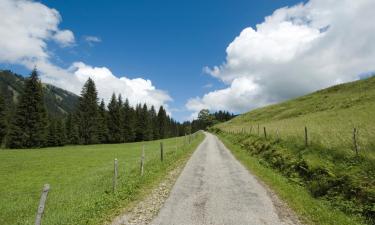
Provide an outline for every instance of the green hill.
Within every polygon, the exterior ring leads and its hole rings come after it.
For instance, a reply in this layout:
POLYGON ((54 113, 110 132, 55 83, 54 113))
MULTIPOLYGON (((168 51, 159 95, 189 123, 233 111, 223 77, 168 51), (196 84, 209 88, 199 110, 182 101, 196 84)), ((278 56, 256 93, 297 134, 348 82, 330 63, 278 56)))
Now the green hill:
MULTIPOLYGON (((64 115, 73 111, 78 101, 78 96, 72 93, 62 89, 49 84, 43 84, 44 90, 44 99, 48 113, 52 116, 59 117, 64 115)), ((23 88, 23 84, 25 80, 25 77, 19 75, 6 70, 0 70, 0 94, 4 97, 8 107, 12 109, 17 101, 17 96, 22 92, 23 88)))
POLYGON ((290 181, 305 187, 314 198, 328 200, 332 206, 350 215, 360 215, 368 220, 370 224, 374 223, 375 213, 375 77, 335 86, 284 102, 253 110, 224 123, 218 124, 213 128, 221 137, 245 151, 265 165, 279 172, 290 181), (305 126, 307 130, 307 147, 305 143, 305 126), (358 156, 355 152, 357 144, 358 156), (356 130, 354 139, 354 129, 356 130))

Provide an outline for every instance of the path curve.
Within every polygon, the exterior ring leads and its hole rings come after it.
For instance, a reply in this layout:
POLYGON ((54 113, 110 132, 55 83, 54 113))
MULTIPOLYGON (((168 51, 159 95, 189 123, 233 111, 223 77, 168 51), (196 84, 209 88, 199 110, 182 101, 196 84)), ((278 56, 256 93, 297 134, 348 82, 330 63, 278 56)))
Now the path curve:
POLYGON ((253 175, 248 172, 233 156, 217 137, 206 132, 206 137, 192 156, 185 167, 173 188, 169 197, 160 211, 158 215, 150 224, 155 225, 239 225, 252 224, 257 225, 266 224, 275 225, 279 224, 284 225, 294 225, 299 224, 298 220, 293 216, 286 215, 277 205, 274 198, 257 180, 253 175))

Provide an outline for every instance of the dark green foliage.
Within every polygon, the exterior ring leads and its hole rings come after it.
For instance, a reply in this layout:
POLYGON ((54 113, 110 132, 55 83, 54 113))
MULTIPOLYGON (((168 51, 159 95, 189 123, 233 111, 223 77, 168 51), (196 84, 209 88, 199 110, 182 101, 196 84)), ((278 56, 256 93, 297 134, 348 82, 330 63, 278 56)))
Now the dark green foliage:
MULTIPOLYGON (((62 118, 75 111, 78 101, 78 96, 70 92, 54 86, 49 84, 43 84, 43 98, 47 112, 50 117, 58 117, 62 118)), ((0 70, 0 95, 2 95, 7 106, 8 111, 15 111, 15 105, 18 101, 17 97, 24 91, 24 84, 26 80, 24 77, 13 73, 9 71, 0 70)), ((11 115, 11 112, 7 113, 11 115)))
POLYGON ((163 106, 160 106, 159 111, 157 117, 159 128, 159 136, 161 139, 166 138, 168 134, 167 132, 168 120, 166 112, 163 106))
POLYGON ((79 100, 78 108, 77 113, 77 117, 79 126, 78 126, 80 142, 84 144, 94 144, 99 142, 98 138, 98 126, 99 112, 97 92, 95 84, 91 78, 89 78, 84 85, 79 100))
POLYGON ((30 77, 26 80, 25 84, 24 91, 20 96, 18 102, 16 111, 11 124, 7 142, 7 146, 11 148, 31 148, 40 147, 44 146, 46 141, 47 127, 47 114, 44 103, 43 98, 43 89, 36 70, 33 70, 30 77))
POLYGON ((141 104, 138 104, 136 108, 136 141, 146 141, 151 140, 152 136, 152 130, 150 117, 148 111, 146 103, 145 105, 144 103, 143 108, 141 104))
POLYGON ((135 111, 129 104, 128 98, 127 100, 126 98, 123 108, 123 113, 124 119, 122 127, 123 133, 123 137, 125 142, 131 142, 135 140, 135 130, 136 118, 135 111))
POLYGON ((2 96, 0 94, 0 147, 2 143, 7 131, 6 128, 7 128, 6 119, 6 108, 4 100, 2 96))
POLYGON ((152 139, 155 140, 159 139, 159 132, 158 119, 154 106, 152 106, 149 112, 151 122, 152 130, 152 139))
POLYGON ((108 128, 109 142, 112 143, 120 143, 122 140, 122 136, 121 119, 120 121, 121 115, 121 107, 118 100, 117 101, 116 96, 117 95, 113 94, 109 104, 108 105, 108 122, 107 120, 108 128))
POLYGON ((66 119, 65 123, 66 137, 66 143, 74 145, 75 144, 79 144, 79 140, 78 123, 76 118, 73 114, 69 114, 66 119))
POLYGON ((107 116, 107 112, 105 108, 105 105, 104 100, 102 100, 99 107, 99 111, 98 128, 98 138, 100 143, 107 143, 109 138, 108 139, 108 135, 107 116))

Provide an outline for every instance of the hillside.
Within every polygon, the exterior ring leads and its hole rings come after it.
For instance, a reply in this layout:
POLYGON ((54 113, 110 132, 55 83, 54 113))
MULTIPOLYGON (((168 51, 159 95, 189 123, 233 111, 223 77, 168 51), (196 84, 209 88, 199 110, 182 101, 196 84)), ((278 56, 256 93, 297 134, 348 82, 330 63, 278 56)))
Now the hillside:
MULTIPOLYGON (((44 99, 48 113, 53 116, 57 116, 58 117, 64 115, 73 111, 78 101, 78 96, 72 93, 62 89, 49 84, 43 84, 44 90, 44 99)), ((0 92, 2 96, 4 96, 6 103, 11 109, 17 101, 17 97, 22 91, 23 87, 24 77, 6 70, 0 70, 0 92)))
MULTIPOLYGON (((373 224, 375 216, 375 119, 375 77, 335 86, 284 102, 253 110, 224 123, 216 125, 212 130, 217 132, 222 139, 231 145, 241 150, 236 152, 243 162, 252 158, 261 164, 260 168, 270 168, 288 179, 287 183, 296 184, 297 187, 281 190, 286 183, 276 185, 273 179, 268 180, 273 189, 280 190, 280 195, 284 195, 294 209, 317 224, 327 224, 328 217, 324 218, 323 213, 319 213, 319 204, 324 204, 327 200, 333 208, 338 209, 355 219, 357 215, 367 221, 359 224, 373 224), (314 200, 306 200, 292 190, 300 186, 304 187, 314 200), (306 143, 305 127, 307 132, 307 141, 306 143), (316 199, 323 201, 316 203, 316 199)), ((358 224, 352 221, 348 224, 358 224)))

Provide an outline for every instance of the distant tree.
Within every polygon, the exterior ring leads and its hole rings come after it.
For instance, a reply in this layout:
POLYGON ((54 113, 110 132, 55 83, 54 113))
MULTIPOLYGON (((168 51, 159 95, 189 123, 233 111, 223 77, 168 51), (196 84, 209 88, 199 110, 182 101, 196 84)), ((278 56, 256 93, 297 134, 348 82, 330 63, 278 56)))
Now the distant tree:
POLYGON ((50 147, 57 146, 58 146, 58 142, 59 136, 58 137, 56 130, 57 132, 56 125, 56 121, 51 119, 49 122, 48 129, 47 139, 46 142, 46 146, 52 146, 50 147))
POLYGON ((0 94, 0 147, 2 143, 7 131, 6 114, 6 109, 5 102, 2 96, 0 94))
POLYGON ((66 143, 69 144, 79 144, 79 133, 78 128, 77 121, 74 115, 70 114, 68 114, 65 124, 66 138, 66 143))
POLYGON ((31 148, 36 147, 36 148, 44 146, 46 141, 48 123, 46 110, 43 99, 43 90, 42 85, 38 77, 39 76, 35 68, 31 74, 31 75, 25 82, 24 87, 24 91, 20 94, 16 111, 11 124, 9 135, 8 134, 7 146, 11 148, 31 148))
POLYGON ((80 141, 84 144, 91 144, 98 143, 98 124, 99 112, 97 92, 95 84, 93 80, 89 78, 84 85, 80 95, 77 113, 77 121, 79 125, 79 133, 80 141))
POLYGON ((110 101, 108 105, 108 122, 107 120, 108 128, 108 134, 109 142, 112 143, 117 143, 121 142, 122 138, 121 126, 120 119, 121 116, 119 102, 118 102, 115 94, 113 92, 113 94, 110 101))
POLYGON ((107 112, 105 106, 105 105, 103 98, 99 106, 99 110, 98 127, 98 139, 100 143, 107 143, 108 141, 108 131, 107 112))
POLYGON ((159 138, 162 139, 167 137, 168 133, 167 115, 165 109, 164 110, 163 106, 160 106, 157 117, 158 117, 159 134, 159 138))
POLYGON ((57 139, 56 142, 57 146, 63 146, 67 143, 66 142, 65 125, 61 119, 59 119, 54 123, 56 124, 55 126, 57 139))
POLYGON ((135 111, 130 105, 128 99, 126 99, 123 108, 124 114, 123 130, 123 137, 125 142, 129 142, 134 141, 135 137, 135 132, 136 118, 135 111))
POLYGON ((159 139, 159 126, 158 119, 154 106, 152 106, 149 112, 150 119, 152 130, 152 139, 155 140, 159 139))

